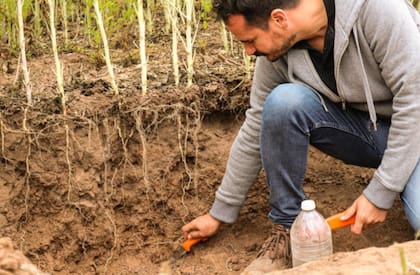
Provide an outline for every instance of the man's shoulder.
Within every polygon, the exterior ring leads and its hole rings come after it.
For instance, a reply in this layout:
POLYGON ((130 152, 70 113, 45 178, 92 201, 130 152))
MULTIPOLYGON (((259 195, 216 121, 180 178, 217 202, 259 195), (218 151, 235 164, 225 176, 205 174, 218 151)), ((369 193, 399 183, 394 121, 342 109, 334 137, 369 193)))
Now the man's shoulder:
POLYGON ((394 20, 415 20, 420 28, 420 17, 418 12, 411 4, 408 0, 356 0, 352 1, 344 0, 335 0, 336 14, 335 22, 339 29, 341 29, 346 33, 350 33, 357 21, 368 22, 378 22, 377 25, 381 25, 378 20, 383 19, 383 26, 385 26, 387 22, 391 22, 394 20), (401 16, 401 14, 407 14, 408 10, 411 16, 401 16))

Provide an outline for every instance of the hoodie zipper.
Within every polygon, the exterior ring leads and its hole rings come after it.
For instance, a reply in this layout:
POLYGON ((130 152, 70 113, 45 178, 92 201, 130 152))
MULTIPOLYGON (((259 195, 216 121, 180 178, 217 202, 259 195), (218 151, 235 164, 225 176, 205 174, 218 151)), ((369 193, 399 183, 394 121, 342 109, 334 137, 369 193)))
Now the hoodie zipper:
POLYGON ((336 69, 336 74, 335 76, 336 78, 337 92, 341 101, 342 109, 345 110, 346 110, 346 103, 344 95, 341 91, 339 77, 339 70, 341 65, 341 61, 345 51, 349 44, 349 39, 345 39, 345 44, 343 44, 341 52, 340 52, 337 60, 336 69))
POLYGON ((375 107, 374 103, 371 89, 369 85, 368 77, 363 62, 361 51, 360 43, 358 35, 356 26, 353 27, 353 32, 359 60, 361 66, 362 80, 366 99, 366 103, 368 107, 368 111, 374 131, 375 130, 376 132, 377 128, 377 119, 375 107))

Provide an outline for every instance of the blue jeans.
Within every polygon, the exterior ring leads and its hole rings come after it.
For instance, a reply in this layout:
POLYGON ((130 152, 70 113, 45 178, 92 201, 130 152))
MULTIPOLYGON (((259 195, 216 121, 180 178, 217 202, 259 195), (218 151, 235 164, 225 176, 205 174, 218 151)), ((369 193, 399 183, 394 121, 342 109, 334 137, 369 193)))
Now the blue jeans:
MULTIPOLYGON (((336 104, 326 99, 324 101, 329 111, 327 113, 321 103, 319 95, 302 85, 296 84, 282 84, 275 88, 267 98, 263 108, 261 136, 260 137, 262 163, 265 170, 270 191, 270 203, 271 209, 269 216, 273 223, 280 224, 290 227, 300 210, 300 204, 306 197, 302 186, 306 169, 309 144, 326 153, 349 164, 374 168, 379 166, 386 146, 390 123, 389 119, 378 118, 377 131, 372 129, 368 113, 349 108, 343 110, 340 104, 336 104)), ((420 229, 420 164, 418 163, 401 196, 405 211, 411 226, 416 230, 420 229)))

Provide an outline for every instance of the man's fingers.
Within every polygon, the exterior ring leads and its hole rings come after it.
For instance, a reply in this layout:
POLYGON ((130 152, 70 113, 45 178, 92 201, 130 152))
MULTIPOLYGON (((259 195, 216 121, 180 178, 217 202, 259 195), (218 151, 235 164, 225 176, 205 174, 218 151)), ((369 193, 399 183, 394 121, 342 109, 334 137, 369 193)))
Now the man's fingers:
POLYGON ((214 218, 209 215, 211 214, 206 214, 195 219, 181 228, 184 234, 184 238, 186 239, 207 238, 215 234, 217 231, 219 227, 221 222, 214 218))
POLYGON ((363 223, 360 218, 357 217, 357 199, 344 213, 341 217, 341 220, 346 220, 355 215, 356 215, 355 222, 352 226, 351 224, 351 232, 355 233, 356 234, 361 234, 363 227, 363 223))
POLYGON ((194 226, 193 227, 192 223, 189 223, 185 225, 180 229, 185 233, 188 232, 192 230, 194 226))
POLYGON ((187 238, 188 239, 193 239, 202 238, 202 233, 201 235, 200 231, 192 231, 188 233, 187 238))
POLYGON ((197 228, 196 225, 192 222, 191 222, 187 224, 182 227, 181 230, 183 231, 184 235, 184 239, 193 239, 190 237, 192 233, 193 232, 198 229, 197 228))
POLYGON ((187 224, 182 227, 181 230, 186 233, 193 231, 200 230, 201 226, 200 225, 200 220, 197 218, 187 224))
POLYGON ((363 223, 362 223, 356 219, 355 225, 354 223, 351 227, 351 231, 356 234, 360 235, 362 231, 363 227, 363 223))
POLYGON ((346 220, 350 218, 355 215, 356 211, 356 206, 354 202, 348 209, 344 211, 343 215, 339 218, 342 220, 346 220))

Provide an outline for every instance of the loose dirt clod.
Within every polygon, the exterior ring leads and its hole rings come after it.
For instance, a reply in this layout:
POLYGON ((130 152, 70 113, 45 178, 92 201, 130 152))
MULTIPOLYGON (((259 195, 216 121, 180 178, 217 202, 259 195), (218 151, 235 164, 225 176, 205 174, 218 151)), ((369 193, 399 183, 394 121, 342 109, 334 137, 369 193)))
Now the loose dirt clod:
POLYGON ((0 238, 0 274, 3 275, 11 274, 22 275, 48 275, 42 272, 36 267, 19 251, 14 249, 12 242, 10 238, 0 238))

